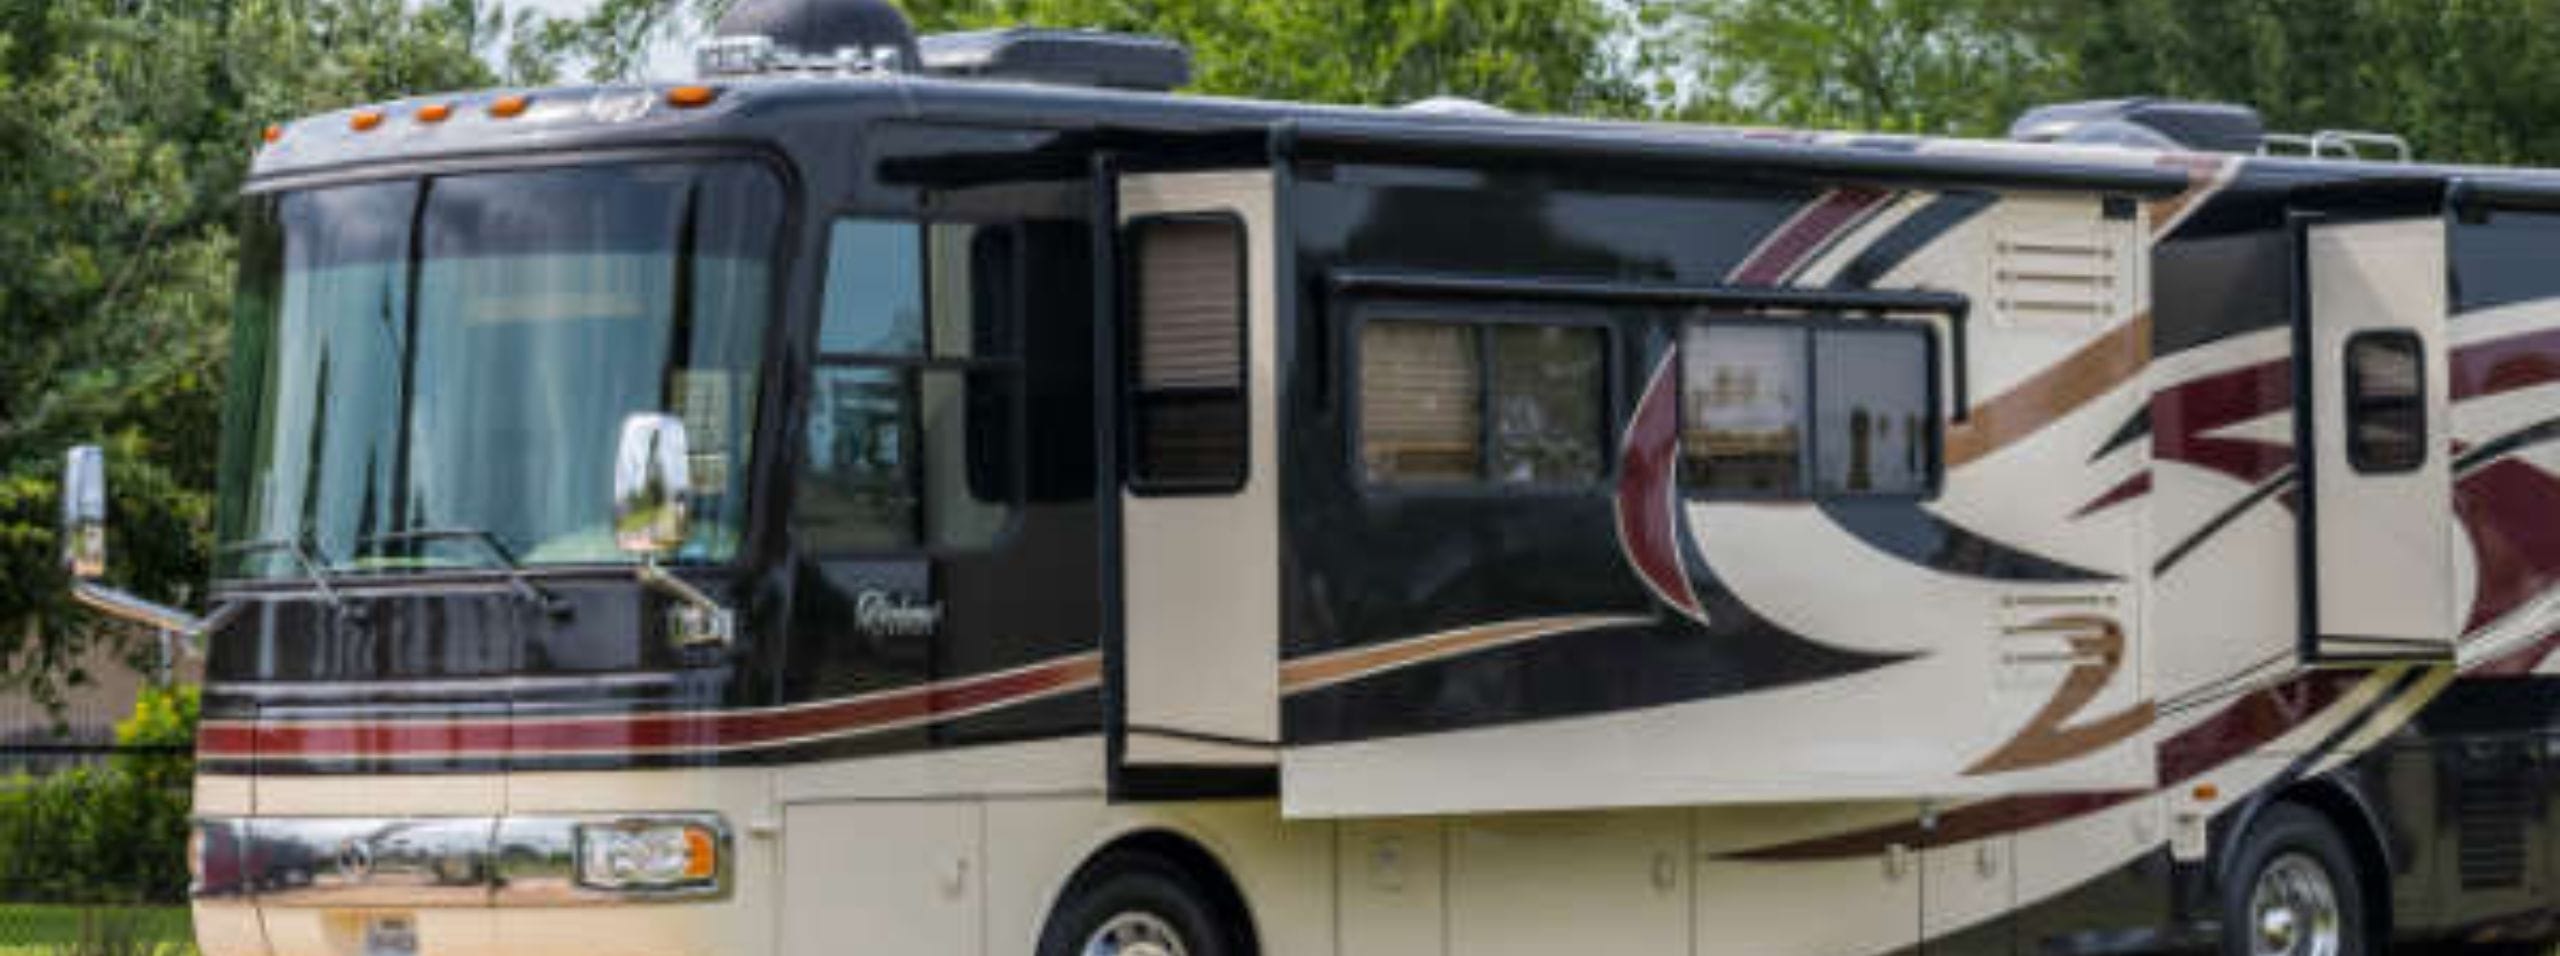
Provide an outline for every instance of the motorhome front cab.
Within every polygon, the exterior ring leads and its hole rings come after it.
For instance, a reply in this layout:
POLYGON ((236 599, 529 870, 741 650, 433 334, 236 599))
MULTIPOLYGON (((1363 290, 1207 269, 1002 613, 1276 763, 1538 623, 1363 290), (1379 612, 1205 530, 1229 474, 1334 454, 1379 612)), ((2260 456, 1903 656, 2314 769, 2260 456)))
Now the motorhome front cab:
POLYGON ((2542 175, 2260 155, 2246 111, 2132 101, 2021 128, 2042 139, 2156 137, 2160 148, 1740 132, 1178 97, 1180 50, 1127 37, 1029 32, 914 38, 827 5, 852 28, 741 8, 700 84, 461 92, 299 120, 260 151, 247 193, 213 614, 198 620, 107 588, 97 457, 75 453, 64 517, 85 601, 199 636, 209 655, 197 801, 197 936, 209 954, 436 956, 565 948, 638 953, 1677 953, 2373 952, 2389 938, 2519 939, 2547 930, 2555 895, 2543 761, 2559 548, 2549 531, 2555 181, 2542 175))

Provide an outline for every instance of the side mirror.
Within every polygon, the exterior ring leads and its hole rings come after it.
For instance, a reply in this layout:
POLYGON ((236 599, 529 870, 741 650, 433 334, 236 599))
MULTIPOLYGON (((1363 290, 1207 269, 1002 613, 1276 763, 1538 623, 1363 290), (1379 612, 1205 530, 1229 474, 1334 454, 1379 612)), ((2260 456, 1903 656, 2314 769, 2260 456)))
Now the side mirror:
POLYGON ((67 454, 60 487, 61 503, 60 533, 64 566, 74 579, 85 582, 97 580, 105 574, 107 557, 107 495, 105 465, 102 449, 92 444, 72 448, 67 454))
POLYGON ((623 423, 614 474, 614 529, 618 548, 648 560, 679 550, 690 534, 691 465, 686 429, 679 419, 665 414, 641 413, 629 416, 623 423))
POLYGON ((77 446, 67 453, 60 487, 62 554, 64 567, 72 577, 71 597, 78 603, 110 617, 179 636, 190 653, 200 653, 200 640, 236 615, 239 605, 223 604, 211 618, 199 618, 177 609, 164 606, 99 583, 105 572, 107 557, 107 497, 105 458, 97 446, 77 446))
POLYGON ((679 645, 729 645, 735 641, 735 615, 696 587, 661 567, 657 560, 681 548, 690 533, 691 460, 686 430, 680 419, 665 414, 639 413, 624 419, 614 472, 614 531, 618 548, 641 559, 636 574, 643 583, 677 599, 682 605, 671 610, 670 633, 679 645))

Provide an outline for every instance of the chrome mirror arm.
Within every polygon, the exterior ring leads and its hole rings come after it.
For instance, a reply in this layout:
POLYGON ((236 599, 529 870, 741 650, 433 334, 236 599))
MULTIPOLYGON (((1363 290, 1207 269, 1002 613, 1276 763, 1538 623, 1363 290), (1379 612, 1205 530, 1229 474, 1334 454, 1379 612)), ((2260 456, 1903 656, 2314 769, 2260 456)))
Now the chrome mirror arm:
POLYGON ((185 651, 191 655, 202 657, 204 639, 226 625, 241 612, 241 604, 228 601, 216 607, 210 615, 200 617, 88 580, 77 580, 70 591, 75 602, 113 619, 177 635, 185 651))
POLYGON ((678 643, 685 646, 704 645, 729 646, 735 639, 735 614, 690 583, 664 569, 653 556, 645 556, 636 569, 636 577, 645 586, 678 601, 682 606, 673 610, 671 621, 678 643))

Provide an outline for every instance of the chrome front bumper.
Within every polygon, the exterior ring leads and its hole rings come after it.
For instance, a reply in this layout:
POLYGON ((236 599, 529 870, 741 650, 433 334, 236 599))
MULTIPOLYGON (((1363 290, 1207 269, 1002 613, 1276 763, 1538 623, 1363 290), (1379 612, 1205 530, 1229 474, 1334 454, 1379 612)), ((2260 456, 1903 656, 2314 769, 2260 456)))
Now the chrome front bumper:
POLYGON ((248 902, 270 907, 372 908, 548 907, 722 900, 732 893, 734 842, 726 822, 716 814, 670 813, 646 815, 398 818, 286 817, 205 818, 197 820, 189 851, 193 893, 198 900, 248 902), (671 889, 606 889, 584 884, 577 873, 582 829, 637 823, 696 825, 717 834, 719 865, 708 884, 671 889))

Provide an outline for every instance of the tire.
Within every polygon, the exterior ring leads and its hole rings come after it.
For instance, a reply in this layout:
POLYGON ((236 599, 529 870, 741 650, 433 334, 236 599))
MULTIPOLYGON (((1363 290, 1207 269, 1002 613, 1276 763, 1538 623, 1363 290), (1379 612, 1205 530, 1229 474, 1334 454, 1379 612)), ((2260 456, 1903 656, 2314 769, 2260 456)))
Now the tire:
POLYGON ((2222 953, 2231 956, 2365 956, 2373 952, 2372 928, 2363 893, 2364 880, 2343 837, 2323 815, 2297 804, 2279 803, 2267 809, 2241 841, 2228 880, 2221 889, 2222 953))
POLYGON ((1251 950, 1238 920, 1228 918, 1214 893, 1190 870, 1158 854, 1140 851, 1115 851, 1096 859, 1071 885, 1045 925, 1037 952, 1042 956, 1249 956, 1251 950))

